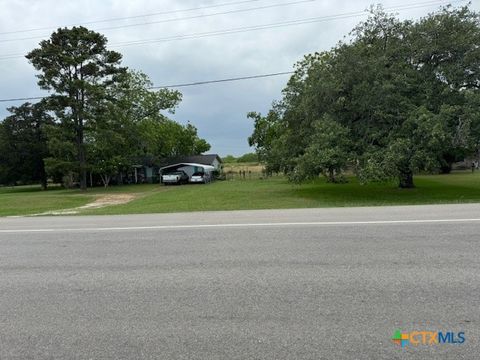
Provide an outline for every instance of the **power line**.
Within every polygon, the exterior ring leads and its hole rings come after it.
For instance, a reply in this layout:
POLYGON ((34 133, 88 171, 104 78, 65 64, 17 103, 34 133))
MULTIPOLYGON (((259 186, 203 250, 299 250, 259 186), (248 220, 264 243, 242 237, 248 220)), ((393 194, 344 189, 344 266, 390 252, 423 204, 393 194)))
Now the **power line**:
MULTIPOLYGON (((223 35, 247 32, 300 25, 322 22, 350 18, 366 15, 366 11, 358 11, 355 12, 308 18, 304 18, 293 20, 267 24, 234 28, 200 33, 196 33, 180 35, 162 38, 131 41, 111 44, 111 47, 122 47, 134 45, 141 45, 164 42, 193 39, 223 35)), ((386 10, 406 10, 420 8, 448 3, 452 3, 451 1, 441 0, 437 1, 430 1, 413 5, 409 5, 386 8, 386 10)), ((465 0, 457 0, 456 2, 467 1, 465 0)))
MULTIPOLYGON (((291 21, 248 27, 229 29, 221 31, 202 33, 182 35, 174 37, 159 39, 143 40, 131 42, 119 43, 112 46, 120 46, 139 45, 157 42, 178 40, 191 39, 210 36, 216 36, 226 34, 266 29, 287 26, 303 24, 340 19, 362 15, 366 15, 364 11, 360 12, 346 13, 314 18, 300 19, 291 21)), ((234 78, 220 79, 189 83, 151 87, 150 89, 194 86, 215 83, 235 81, 284 75, 294 73, 293 72, 283 72, 250 76, 234 78)), ((424 7, 428 6, 439 5, 447 1, 427 1, 429 2, 418 3, 414 5, 404 5, 387 8, 384 10, 404 10, 424 7)), ((35 100, 42 99, 46 97, 29 97, 5 99, 0 99, 0 102, 9 102, 35 100)), ((0 60, 16 57, 14 54, 9 56, 0 57, 0 60)), ((449 3, 462 2, 466 0, 449 1, 449 3)))
POLYGON ((40 100, 46 98, 46 96, 40 96, 36 97, 30 97, 18 98, 4 99, 0 99, 0 102, 12 102, 23 101, 36 100, 40 100))
POLYGON ((174 88, 194 86, 209 84, 226 82, 230 82, 244 80, 263 78, 278 76, 282 75, 293 74, 295 71, 288 71, 286 72, 282 72, 266 74, 248 76, 240 77, 229 78, 223 79, 211 80, 196 82, 187 83, 170 85, 149 87, 149 89, 170 88, 174 88))
MULTIPOLYGON (((229 78, 210 80, 195 82, 177 84, 158 86, 154 86, 147 88, 150 89, 173 88, 187 87, 218 83, 239 81, 246 80, 262 78, 272 77, 290 74, 295 73, 292 71, 286 71, 284 72, 270 73, 264 74, 229 78)), ((0 99, 0 102, 15 102, 19 101, 40 100, 45 98, 48 96, 38 96, 34 97, 24 97, 20 98, 0 99)))
POLYGON ((248 8, 242 9, 238 9, 221 12, 212 13, 208 14, 203 14, 180 18, 174 18, 155 21, 132 24, 128 24, 120 26, 113 27, 109 27, 97 29, 97 31, 110 30, 140 26, 171 22, 201 18, 210 17, 221 15, 232 14, 252 11, 261 10, 292 5, 296 5, 306 3, 314 2, 319 0, 299 0, 297 1, 287 2, 248 8))
MULTIPOLYGON (((306 18, 267 24, 234 28, 207 32, 199 33, 186 34, 154 39, 147 39, 116 43, 110 44, 110 47, 123 47, 135 45, 144 45, 156 43, 195 39, 240 33, 278 28, 322 22, 357 17, 366 15, 366 11, 357 11, 355 12, 343 13, 324 16, 320 17, 306 18)), ((448 1, 444 0, 435 0, 415 4, 392 6, 384 10, 398 11, 414 9, 440 5, 457 3, 467 1, 463 0, 448 1)), ((7 54, 9 55, 0 56, 0 60, 7 60, 17 58, 23 58, 24 54, 7 54)))
MULTIPOLYGON (((206 14, 195 15, 186 17, 165 19, 156 21, 138 23, 114 26, 101 28, 93 29, 95 31, 116 30, 120 29, 164 23, 175 22, 179 21, 210 17, 246 12, 261 10, 284 6, 295 5, 317 1, 318 0, 298 0, 296 1, 276 4, 272 4, 268 5, 243 9, 239 9, 221 12, 206 14)), ((0 43, 3 43, 19 41, 39 39, 44 39, 50 35, 44 35, 42 36, 26 37, 22 38, 4 39, 0 39, 0 43)))
POLYGON ((187 12, 209 9, 242 4, 262 1, 266 0, 245 0, 241 1, 237 1, 217 4, 199 7, 190 8, 173 10, 157 12, 151 12, 132 16, 124 17, 109 18, 101 20, 96 20, 78 23, 74 23, 70 24, 28 29, 16 30, 4 32, 0 32, 0 35, 31 32, 43 30, 47 30, 62 27, 66 27, 84 25, 89 25, 99 23, 128 20, 132 19, 150 17, 161 15, 165 15, 169 14, 187 12))
MULTIPOLYGON (((295 20, 252 26, 247 26, 229 29, 198 33, 187 34, 155 39, 138 40, 126 42, 115 43, 111 44, 111 47, 122 47, 134 45, 143 45, 147 44, 173 41, 193 39, 247 32, 284 27, 322 22, 361 16, 366 15, 365 11, 354 12, 310 18, 304 18, 295 20)), ((437 0, 420 3, 413 5, 405 5, 388 8, 385 10, 405 10, 425 7, 434 5, 438 5, 452 2, 443 0, 437 0)), ((467 0, 458 0, 454 2, 461 2, 467 0)))

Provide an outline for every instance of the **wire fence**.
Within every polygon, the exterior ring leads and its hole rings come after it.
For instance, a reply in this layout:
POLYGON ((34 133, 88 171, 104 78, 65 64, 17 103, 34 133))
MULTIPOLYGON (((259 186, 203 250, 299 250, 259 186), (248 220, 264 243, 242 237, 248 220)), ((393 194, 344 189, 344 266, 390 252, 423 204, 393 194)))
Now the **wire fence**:
POLYGON ((223 168, 223 173, 226 180, 250 180, 261 179, 266 177, 265 167, 260 164, 231 164, 233 165, 226 164, 223 168))

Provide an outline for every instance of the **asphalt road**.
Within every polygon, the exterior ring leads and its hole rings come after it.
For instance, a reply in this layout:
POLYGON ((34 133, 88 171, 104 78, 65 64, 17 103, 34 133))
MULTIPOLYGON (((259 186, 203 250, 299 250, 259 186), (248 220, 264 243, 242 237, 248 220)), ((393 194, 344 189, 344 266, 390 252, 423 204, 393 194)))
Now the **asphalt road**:
POLYGON ((431 359, 478 359, 480 355, 480 205, 468 205, 255 211, 123 216, 8 218, 0 219, 0 359, 431 359), (465 331, 465 343, 398 347, 390 340, 395 330, 465 331))

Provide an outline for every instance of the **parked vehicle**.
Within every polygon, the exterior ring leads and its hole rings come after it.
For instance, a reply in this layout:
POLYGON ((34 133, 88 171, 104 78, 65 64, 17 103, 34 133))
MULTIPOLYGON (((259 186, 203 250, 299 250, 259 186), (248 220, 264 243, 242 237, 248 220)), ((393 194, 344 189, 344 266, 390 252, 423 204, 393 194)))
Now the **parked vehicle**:
POLYGON ((209 173, 199 172, 195 172, 191 177, 189 181, 192 183, 201 183, 205 184, 211 181, 211 176, 209 173))
POLYGON ((162 181, 165 185, 170 184, 184 184, 188 183, 189 179, 188 175, 183 171, 175 171, 162 175, 162 181))

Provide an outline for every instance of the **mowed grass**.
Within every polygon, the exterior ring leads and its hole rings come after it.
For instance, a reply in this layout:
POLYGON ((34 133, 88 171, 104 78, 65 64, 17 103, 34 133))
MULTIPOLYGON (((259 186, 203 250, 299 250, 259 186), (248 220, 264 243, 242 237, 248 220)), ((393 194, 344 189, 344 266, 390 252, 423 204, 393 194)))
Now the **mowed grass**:
POLYGON ((271 178, 267 180, 238 180, 218 182, 207 185, 196 185, 163 187, 163 191, 154 192, 147 196, 134 201, 128 204, 91 211, 90 213, 105 214, 146 213, 195 211, 293 208, 334 207, 447 203, 480 202, 480 174, 464 173, 445 175, 423 176, 416 176, 416 189, 399 189, 395 183, 361 185, 355 178, 351 178, 349 183, 343 184, 331 184, 321 180, 307 184, 297 185, 292 184, 283 178, 271 178))
POLYGON ((97 188, 84 194, 77 190, 55 190, 44 192, 31 190, 27 191, 0 189, 0 215, 9 215, 30 214, 50 210, 55 210, 82 205, 98 196, 117 193, 136 193, 137 198, 127 204, 111 206, 99 209, 82 211, 81 214, 116 214, 177 212, 223 210, 332 207, 394 205, 480 202, 480 173, 458 172, 448 175, 424 175, 415 177, 416 189, 399 189, 396 183, 389 183, 362 185, 354 178, 350 178, 350 182, 345 184, 329 184, 323 180, 301 185, 292 184, 282 177, 275 177, 267 179, 218 181, 207 185, 164 186, 159 184, 112 187, 108 189, 97 188), (4 199, 7 199, 8 206, 4 206, 4 199), (34 211, 33 204, 37 204, 34 211))
POLYGON ((90 189, 86 192, 82 192, 78 190, 67 190, 57 186, 52 186, 46 191, 42 191, 39 186, 0 187, 0 216, 32 215, 52 211, 67 209, 72 209, 89 203, 93 201, 99 196, 108 194, 125 193, 138 193, 142 195, 146 194, 153 189, 157 189, 158 185, 138 185, 134 186, 125 186, 111 187, 107 189, 101 188, 90 189))
POLYGON ((47 191, 41 191, 39 186, 30 186, 26 187, 14 187, 16 188, 6 187, 0 188, 0 216, 9 216, 35 214, 44 212, 81 206, 91 201, 91 196, 83 195, 78 192, 72 193, 72 190, 64 190, 60 188, 51 189, 47 191))

